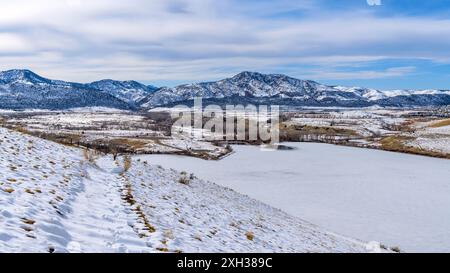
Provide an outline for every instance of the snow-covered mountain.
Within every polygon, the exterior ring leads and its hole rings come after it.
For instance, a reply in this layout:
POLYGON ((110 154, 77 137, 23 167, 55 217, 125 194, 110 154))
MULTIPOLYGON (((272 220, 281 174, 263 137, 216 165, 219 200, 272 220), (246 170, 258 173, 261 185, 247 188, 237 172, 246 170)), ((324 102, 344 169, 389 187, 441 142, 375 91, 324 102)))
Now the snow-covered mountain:
POLYGON ((343 91, 353 93, 359 95, 363 99, 368 101, 369 103, 376 104, 383 106, 396 106, 400 107, 415 106, 441 106, 450 104, 449 97, 450 99, 450 90, 435 90, 431 89, 425 90, 386 90, 380 91, 380 90, 357 87, 350 87, 334 86, 334 88, 343 91))
POLYGON ((157 89, 157 87, 151 86, 147 86, 138 82, 134 81, 117 81, 108 79, 104 80, 98 81, 88 84, 89 87, 100 90, 104 91, 123 101, 133 105, 138 101, 142 100, 157 89))
POLYGON ((189 103, 196 97, 203 97, 205 103, 230 104, 273 104, 291 106, 331 106, 362 107, 375 105, 400 107, 423 106, 437 106, 450 105, 450 90, 395 90, 385 91, 356 87, 331 86, 308 80, 302 80, 278 74, 264 74, 253 72, 243 72, 233 77, 213 82, 186 84, 171 88, 167 87, 159 88, 149 86, 133 81, 125 81, 103 80, 91 83, 85 84, 46 79, 28 70, 11 70, 0 73, 0 108, 7 109, 23 109, 27 108, 46 109, 63 109, 79 107, 100 106, 123 109, 148 109, 153 107, 189 103))
POLYGON ((14 84, 12 83, 21 84, 27 84, 31 85, 36 84, 50 84, 55 81, 47 79, 44 78, 28 70, 10 70, 6 71, 0 71, 0 82, 5 84, 7 83, 14 84))
POLYGON ((195 97, 202 97, 213 101, 250 103, 261 104, 268 104, 318 106, 347 106, 352 107, 378 105, 385 106, 415 106, 446 105, 450 104, 450 90, 405 90, 383 91, 372 89, 353 87, 330 86, 307 80, 301 80, 278 74, 264 74, 253 72, 243 72, 233 77, 215 82, 210 82, 182 85, 172 88, 162 88, 140 101, 141 107, 146 108, 177 103, 191 100, 195 97))
POLYGON ((314 104, 321 102, 325 104, 337 101, 345 101, 357 103, 361 98, 353 93, 339 90, 313 81, 301 80, 278 74, 268 75, 252 72, 243 72, 233 77, 215 82, 201 83, 182 85, 172 88, 162 88, 158 90, 153 94, 141 101, 141 107, 148 107, 169 104, 179 101, 191 100, 195 97, 202 97, 206 99, 246 98, 251 100, 256 100, 260 101, 261 98, 276 98, 282 100, 288 99, 292 102, 299 101, 314 104))
POLYGON ((0 72, 0 108, 7 109, 64 109, 78 107, 98 106, 125 109, 131 109, 130 105, 108 93, 88 86, 83 84, 52 80, 44 78, 28 70, 11 70, 0 72))

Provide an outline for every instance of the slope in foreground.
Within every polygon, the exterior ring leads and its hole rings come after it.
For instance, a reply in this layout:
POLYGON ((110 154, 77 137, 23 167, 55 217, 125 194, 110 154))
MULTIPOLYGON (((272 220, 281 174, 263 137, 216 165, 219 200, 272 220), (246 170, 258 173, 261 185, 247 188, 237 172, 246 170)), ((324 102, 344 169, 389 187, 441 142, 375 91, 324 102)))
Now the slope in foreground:
POLYGON ((323 231, 317 227, 248 197, 206 181, 200 180, 187 174, 181 174, 173 170, 167 170, 136 158, 114 160, 108 156, 95 158, 93 154, 83 154, 82 150, 68 147, 0 128, 0 252, 238 252, 366 252, 365 244, 323 231))

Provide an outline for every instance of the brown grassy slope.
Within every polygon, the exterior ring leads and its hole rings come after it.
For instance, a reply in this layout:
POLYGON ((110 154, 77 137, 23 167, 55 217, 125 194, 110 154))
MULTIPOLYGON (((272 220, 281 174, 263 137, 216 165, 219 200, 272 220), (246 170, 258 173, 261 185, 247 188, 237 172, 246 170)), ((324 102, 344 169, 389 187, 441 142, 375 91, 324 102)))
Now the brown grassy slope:
POLYGON ((408 146, 405 142, 414 138, 403 136, 390 136, 384 138, 380 141, 381 147, 384 150, 396 152, 407 153, 419 155, 450 159, 450 154, 441 153, 436 151, 432 151, 423 149, 419 147, 408 146))
POLYGON ((433 128, 437 128, 446 126, 450 126, 450 119, 445 119, 447 120, 442 120, 431 125, 430 127, 433 128))

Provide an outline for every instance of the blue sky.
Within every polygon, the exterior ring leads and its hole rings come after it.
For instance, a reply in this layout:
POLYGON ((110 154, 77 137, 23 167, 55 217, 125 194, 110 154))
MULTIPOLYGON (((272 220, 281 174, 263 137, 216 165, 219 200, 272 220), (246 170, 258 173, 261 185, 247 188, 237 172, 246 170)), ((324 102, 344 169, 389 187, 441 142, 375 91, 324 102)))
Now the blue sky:
POLYGON ((231 76, 245 70, 267 73, 281 73, 299 78, 316 80, 323 83, 389 89, 405 88, 418 89, 434 88, 450 90, 450 1, 438 0, 258 0, 131 0, 127 1, 111 0, 29 0, 1 1, 0 18, 0 70, 15 68, 28 68, 46 77, 85 82, 106 78, 122 80, 134 79, 148 84, 172 86, 181 83, 215 80, 231 76))

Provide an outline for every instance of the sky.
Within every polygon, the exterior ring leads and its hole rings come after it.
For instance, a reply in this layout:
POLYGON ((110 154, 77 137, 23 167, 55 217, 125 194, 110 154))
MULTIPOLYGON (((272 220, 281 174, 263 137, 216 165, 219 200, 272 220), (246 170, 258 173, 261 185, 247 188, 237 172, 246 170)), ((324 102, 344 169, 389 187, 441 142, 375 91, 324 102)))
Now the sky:
POLYGON ((106 78, 121 80, 135 80, 158 86, 172 86, 183 83, 216 80, 232 76, 242 71, 285 74, 296 78, 313 80, 334 85, 361 86, 382 89, 450 89, 450 1, 442 0, 198 0, 0 0, 0 70, 16 69, 29 69, 48 78, 82 82, 88 82, 106 78))

